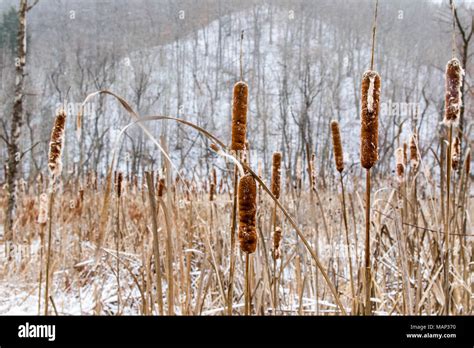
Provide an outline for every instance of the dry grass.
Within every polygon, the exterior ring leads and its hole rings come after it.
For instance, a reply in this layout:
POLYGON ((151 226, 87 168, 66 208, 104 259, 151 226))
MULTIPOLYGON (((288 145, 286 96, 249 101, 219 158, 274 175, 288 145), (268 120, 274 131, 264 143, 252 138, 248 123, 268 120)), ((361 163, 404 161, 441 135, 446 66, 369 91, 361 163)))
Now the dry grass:
MULTIPOLYGON (((56 223, 53 231, 51 261, 54 282, 50 292, 60 314, 72 313, 64 297, 77 303, 86 302, 89 287, 99 283, 93 296, 93 309, 84 304, 83 313, 116 314, 160 314, 156 285, 156 265, 154 261, 153 220, 150 211, 147 186, 132 177, 124 178, 120 197, 112 195, 113 204, 109 205, 107 225, 98 264, 92 262, 99 236, 98 227, 107 181, 99 178, 96 185, 93 174, 80 178, 67 178, 58 190, 52 218, 56 223), (119 250, 116 252, 116 236, 117 200, 121 200, 119 250)), ((372 206, 373 216, 371 247, 373 258, 373 304, 375 314, 439 314, 443 312, 444 302, 442 271, 442 231, 439 227, 439 196, 431 194, 438 191, 423 174, 423 164, 417 200, 409 203, 412 211, 417 210, 418 214, 410 214, 406 221, 401 220, 397 180, 377 180, 372 206), (400 242, 406 251, 406 271, 401 261, 400 242), (412 308, 408 308, 405 292, 411 292, 413 299, 412 308), (408 272, 410 279, 404 292, 404 272, 408 272)), ((172 255, 167 248, 162 249, 160 271, 163 289, 168 290, 171 278, 175 284, 174 290, 164 292, 161 299, 165 308, 173 301, 176 314, 225 314, 229 270, 230 238, 226 238, 233 204, 229 191, 218 190, 212 204, 208 199, 209 192, 198 188, 188 195, 182 182, 170 188, 170 204, 163 207, 169 216, 168 227, 162 213, 158 215, 156 228, 160 247, 171 243, 172 255), (166 231, 172 229, 173 237, 170 241, 166 231)), ((272 278, 267 276, 269 254, 265 258, 263 244, 271 245, 273 229, 271 218, 275 202, 265 196, 258 199, 257 226, 264 238, 258 245, 251 264, 251 313, 256 314, 316 314, 341 314, 325 282, 315 282, 318 271, 286 218, 279 221, 283 234, 276 270, 279 281, 277 291, 278 305, 274 310, 272 278)), ((297 200, 283 190, 279 201, 288 208, 312 247, 319 250, 319 256, 338 292, 346 311, 350 312, 352 305, 349 264, 342 229, 342 209, 337 197, 337 181, 319 191, 326 215, 331 245, 323 238, 316 240, 317 232, 324 224, 320 215, 311 213, 310 192, 304 190, 297 200)), ((20 193, 19 213, 15 222, 21 255, 9 265, 1 266, 2 280, 26 285, 34 298, 42 250, 33 246, 40 243, 42 226, 36 222, 39 211, 38 198, 43 189, 33 185, 20 193)), ((452 223, 451 284, 452 314, 472 314, 472 299, 469 263, 472 257, 473 238, 468 228, 473 211, 471 199, 466 195, 456 198, 457 213, 452 223)), ((353 185, 347 188, 349 230, 361 235, 364 227, 364 209, 360 178, 353 177, 353 185)), ((245 255, 237 251, 234 283, 233 314, 243 313, 245 255)), ((361 272, 355 277, 356 296, 361 297, 361 272)), ((358 271, 364 265, 358 255, 352 261, 358 271)), ((351 238, 352 251, 364 247, 351 238)), ((464 176, 462 186, 469 185, 469 178, 464 176)), ((231 180, 220 173, 218 180, 231 180)), ((6 201, 2 191, 2 205, 6 201)))

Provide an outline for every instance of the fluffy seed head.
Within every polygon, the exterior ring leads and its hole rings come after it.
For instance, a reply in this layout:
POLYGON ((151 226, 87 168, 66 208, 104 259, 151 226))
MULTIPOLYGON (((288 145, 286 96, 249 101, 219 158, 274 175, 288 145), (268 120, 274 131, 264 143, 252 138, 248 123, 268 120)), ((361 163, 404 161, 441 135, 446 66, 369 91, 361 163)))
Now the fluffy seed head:
POLYGON ((342 172, 344 168, 343 153, 340 131, 339 125, 337 121, 333 120, 331 123, 331 127, 332 137, 336 167, 339 172, 342 172))
POLYGON ((56 116, 55 123, 53 127, 50 140, 49 155, 48 165, 51 175, 56 178, 60 176, 62 171, 62 165, 61 156, 64 143, 64 137, 66 118, 66 114, 64 110, 60 109, 56 116))
POLYGON ((378 120, 381 80, 379 74, 375 71, 369 70, 364 73, 362 80, 362 88, 361 131, 361 146, 360 150, 361 162, 362 167, 369 169, 375 164, 378 159, 378 120))
POLYGON ((396 171, 399 182, 403 182, 404 180, 405 165, 404 164, 404 155, 403 148, 401 147, 397 149, 395 153, 396 165, 396 171))
POLYGON ((272 168, 271 189, 272 193, 278 200, 280 196, 281 184, 281 162, 282 156, 281 152, 276 152, 273 154, 272 163, 272 168))
POLYGON ((46 193, 42 193, 39 198, 39 208, 38 221, 37 219, 38 224, 43 225, 47 224, 48 214, 48 198, 46 193))
POLYGON ((451 162, 453 171, 454 170, 458 170, 461 159, 461 144, 460 140, 458 136, 456 136, 453 142, 452 147, 451 154, 452 152, 452 160, 451 162))
POLYGON ((239 81, 234 85, 233 94, 232 124, 232 137, 231 150, 244 150, 245 146, 247 123, 247 115, 248 93, 248 86, 244 81, 239 81))
POLYGON ((240 247, 242 251, 249 254, 255 252, 257 243, 256 220, 256 183, 254 178, 249 174, 242 177, 239 182, 238 192, 239 214, 239 233, 238 235, 240 243, 240 247))
POLYGON ((445 77, 446 81, 445 102, 445 113, 443 122, 447 126, 456 126, 459 120, 459 117, 462 104, 462 93, 461 91, 462 77, 464 73, 460 61, 456 58, 452 58, 447 64, 445 77))

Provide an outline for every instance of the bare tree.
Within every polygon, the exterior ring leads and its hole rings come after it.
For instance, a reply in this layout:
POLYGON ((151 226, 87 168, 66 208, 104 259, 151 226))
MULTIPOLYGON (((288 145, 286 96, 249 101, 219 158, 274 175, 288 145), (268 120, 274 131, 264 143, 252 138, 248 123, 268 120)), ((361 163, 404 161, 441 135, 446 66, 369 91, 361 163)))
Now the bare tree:
POLYGON ((37 4, 38 0, 28 7, 28 0, 20 0, 18 16, 19 16, 19 22, 17 40, 17 56, 15 60, 16 75, 15 84, 15 93, 12 116, 9 140, 7 144, 8 151, 7 170, 7 176, 8 198, 5 215, 5 236, 7 252, 11 257, 10 252, 11 242, 14 242, 13 227, 13 220, 16 202, 16 180, 18 172, 18 167, 21 156, 19 145, 23 120, 24 84, 26 61, 26 21, 27 13, 31 8, 37 4))

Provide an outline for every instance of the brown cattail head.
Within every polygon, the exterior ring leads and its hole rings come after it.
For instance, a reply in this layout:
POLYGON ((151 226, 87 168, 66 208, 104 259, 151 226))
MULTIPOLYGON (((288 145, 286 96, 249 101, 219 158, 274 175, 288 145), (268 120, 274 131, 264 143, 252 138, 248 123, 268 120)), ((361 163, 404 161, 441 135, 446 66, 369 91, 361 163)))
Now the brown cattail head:
POLYGON ((458 170, 460 166, 459 166, 461 158, 461 144, 460 140, 458 136, 456 136, 453 142, 452 147, 451 153, 452 155, 452 160, 451 162, 453 171, 454 170, 458 170))
POLYGON ((406 141, 404 141, 403 144, 403 162, 405 167, 407 166, 408 162, 408 157, 407 153, 408 145, 406 141))
POLYGON ((361 146, 360 150, 361 162, 362 168, 371 169, 378 159, 378 120, 380 96, 381 80, 379 75, 376 71, 369 70, 364 73, 362 79, 362 98, 361 121, 361 146))
POLYGON ((209 195, 209 199, 210 201, 214 201, 215 196, 216 188, 215 184, 212 181, 210 184, 209 195))
POLYGON ((462 77, 464 73, 460 62, 457 58, 453 58, 447 63, 446 70, 446 75, 445 110, 444 120, 443 121, 446 126, 456 126, 459 120, 460 112, 462 104, 462 94, 461 89, 462 81, 462 77))
POLYGON ((404 163, 404 155, 403 148, 401 147, 397 149, 395 153, 396 165, 396 171, 397 177, 400 183, 404 181, 405 166, 404 163))
POLYGON ((239 81, 234 85, 233 96, 232 123, 232 137, 231 150, 244 150, 245 146, 247 123, 247 115, 248 93, 248 86, 244 81, 239 81))
POLYGON ((157 193, 158 195, 158 197, 162 197, 164 192, 166 189, 165 183, 165 179, 163 178, 162 177, 159 181, 157 193))
POLYGON ((42 193, 39 198, 39 208, 38 221, 37 219, 38 224, 42 225, 46 225, 48 218, 48 197, 46 193, 42 193))
POLYGON ((122 189, 123 176, 122 172, 119 172, 117 176, 116 185, 116 189, 117 195, 119 198, 121 197, 122 189))
POLYGON ((256 249, 257 242, 256 221, 256 182, 252 175, 249 174, 242 177, 239 182, 238 192, 239 214, 239 234, 238 234, 241 250, 247 253, 253 253, 256 249))
POLYGON ((56 178, 60 176, 62 171, 62 165, 61 156, 64 143, 64 137, 66 118, 66 114, 64 109, 60 109, 57 113, 54 126, 53 127, 50 140, 49 155, 48 165, 51 175, 56 178))
POLYGON ((271 189, 272 193, 278 200, 280 196, 281 186, 281 164, 282 156, 281 152, 276 152, 273 154, 272 163, 272 168, 271 189))
POLYGON ((344 168, 343 153, 342 143, 341 141, 340 130, 339 125, 337 121, 333 120, 331 123, 332 141, 333 141, 334 153, 337 171, 342 172, 344 168))
POLYGON ((282 236, 282 232, 280 227, 278 226, 276 226, 274 231, 273 238, 273 257, 275 260, 279 258, 280 256, 280 244, 282 236))
POLYGON ((212 171, 212 181, 215 186, 216 188, 217 186, 217 173, 215 168, 213 168, 212 171))
POLYGON ((410 142, 410 163, 413 170, 417 170, 417 169, 419 165, 419 160, 420 158, 418 148, 418 141, 417 136, 414 132, 411 137, 410 142))

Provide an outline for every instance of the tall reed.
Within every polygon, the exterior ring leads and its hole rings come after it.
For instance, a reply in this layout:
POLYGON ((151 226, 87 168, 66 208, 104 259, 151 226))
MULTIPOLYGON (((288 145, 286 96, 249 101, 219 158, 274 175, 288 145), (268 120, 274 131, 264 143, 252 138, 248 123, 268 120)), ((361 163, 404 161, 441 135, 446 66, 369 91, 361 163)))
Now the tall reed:
POLYGON ((49 194, 48 217, 48 246, 46 258, 46 269, 45 292, 45 315, 49 314, 48 310, 49 298, 49 287, 51 274, 50 273, 52 235, 52 214, 54 203, 55 182, 60 178, 62 171, 62 162, 61 158, 64 145, 64 137, 66 121, 66 113, 62 108, 57 112, 50 139, 48 162, 48 166, 50 174, 49 194))
POLYGON ((459 122, 460 112, 462 105, 461 87, 462 83, 462 77, 464 73, 459 60, 454 57, 447 63, 445 77, 446 81, 445 104, 445 110, 443 122, 448 129, 448 143, 446 163, 446 211, 444 231, 444 284, 445 306, 444 311, 446 315, 449 315, 450 309, 450 286, 449 273, 450 269, 449 262, 450 255, 449 234, 450 225, 451 183, 452 161, 453 133, 453 127, 456 127, 459 122))
MULTIPOLYGON (((161 268, 161 263, 160 248, 158 230, 158 221, 159 210, 156 203, 155 187, 154 186, 153 174, 147 171, 145 173, 148 189, 148 194, 150 205, 150 210, 152 223, 153 243, 154 262, 156 279, 157 298, 158 306, 160 315, 163 315, 163 298, 162 291, 161 268)), ((162 196, 163 192, 161 192, 161 197, 162 196)))
POLYGON ((363 74, 362 81, 361 124, 361 145, 360 154, 362 167, 366 169, 366 193, 365 238, 365 305, 364 310, 366 316, 372 314, 371 297, 371 280, 370 257, 370 202, 371 182, 370 169, 374 166, 378 159, 378 121, 381 80, 379 74, 373 70, 374 62, 375 41, 378 1, 375 2, 374 18, 372 32, 372 45, 370 69, 363 74))
MULTIPOLYGON (((243 81, 239 81, 234 85, 233 92, 232 119, 231 150, 234 150, 238 159, 241 151, 245 150, 247 123, 248 85, 243 81)), ((230 260, 229 283, 227 298, 228 315, 232 315, 233 297, 233 282, 235 266, 235 238, 237 207, 237 196, 239 176, 239 170, 237 164, 234 167, 234 183, 233 206, 231 228, 231 251, 230 260)), ((242 57, 241 59, 241 80, 242 78, 242 57)), ((243 35, 242 33, 241 40, 241 45, 242 45, 243 35)), ((242 47, 241 48, 241 58, 242 56, 242 47)))
POLYGON ((39 212, 37 222, 40 227, 40 265, 38 293, 38 316, 41 312, 41 294, 43 278, 43 265, 44 243, 44 230, 48 221, 48 196, 46 193, 42 193, 39 198, 39 212))
POLYGON ((341 137, 339 124, 335 119, 331 123, 331 130, 335 162, 337 171, 339 172, 339 176, 342 194, 342 199, 341 203, 342 207, 342 213, 344 224, 347 250, 350 278, 350 282, 352 298, 352 313, 354 313, 356 306, 355 302, 356 302, 355 288, 353 276, 352 257, 350 241, 346 207, 344 183, 343 179, 344 161, 343 150, 341 137))
MULTIPOLYGON (((273 249, 272 253, 273 263, 273 298, 274 314, 276 314, 276 309, 278 305, 278 299, 277 292, 278 286, 277 267, 276 269, 277 261, 280 257, 280 246, 282 235, 282 231, 280 226, 278 225, 277 208, 275 203, 272 215, 273 235, 273 249)), ((282 156, 281 152, 274 152, 272 159, 272 166, 271 189, 272 193, 276 199, 280 199, 281 185, 281 166, 282 156)))

